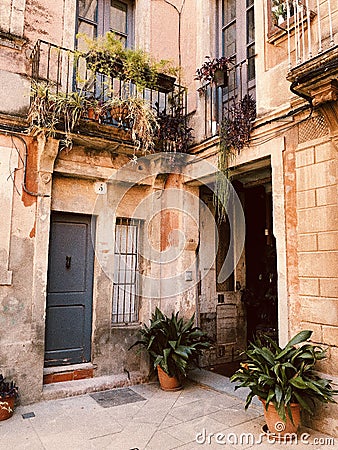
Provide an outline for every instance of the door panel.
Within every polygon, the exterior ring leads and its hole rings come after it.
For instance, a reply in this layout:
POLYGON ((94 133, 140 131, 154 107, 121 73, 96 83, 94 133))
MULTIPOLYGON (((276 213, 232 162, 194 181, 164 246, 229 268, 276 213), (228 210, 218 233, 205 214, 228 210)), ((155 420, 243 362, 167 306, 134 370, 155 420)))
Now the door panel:
POLYGON ((45 357, 45 365, 48 366, 88 362, 90 358, 91 329, 92 311, 93 271, 94 251, 91 232, 91 216, 61 213, 52 213, 48 274, 46 322, 45 357))

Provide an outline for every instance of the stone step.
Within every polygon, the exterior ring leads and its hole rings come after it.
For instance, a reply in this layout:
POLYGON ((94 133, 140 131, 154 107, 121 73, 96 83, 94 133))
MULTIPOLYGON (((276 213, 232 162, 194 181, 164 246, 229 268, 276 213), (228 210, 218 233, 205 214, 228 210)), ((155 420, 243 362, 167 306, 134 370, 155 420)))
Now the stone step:
POLYGON ((90 378, 94 378, 94 370, 97 368, 91 363, 85 363, 81 364, 62 366, 56 366, 52 367, 44 368, 43 379, 43 383, 44 385, 53 383, 84 379, 90 378))
POLYGON ((62 398, 71 397, 88 393, 135 385, 148 382, 148 376, 140 372, 130 372, 121 374, 103 376, 84 379, 52 383, 44 385, 42 395, 42 400, 52 400, 62 398))

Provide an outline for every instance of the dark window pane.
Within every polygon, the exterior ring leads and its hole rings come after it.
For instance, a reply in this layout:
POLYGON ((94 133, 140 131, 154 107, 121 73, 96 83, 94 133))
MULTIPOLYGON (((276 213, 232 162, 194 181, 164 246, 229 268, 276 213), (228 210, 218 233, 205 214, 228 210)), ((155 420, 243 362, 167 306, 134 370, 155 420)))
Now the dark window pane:
POLYGON ((225 25, 235 19, 236 15, 236 0, 224 0, 223 3, 223 25, 225 25))
POLYGON ((112 30, 118 33, 125 35, 127 34, 127 5, 121 2, 117 1, 112 1, 111 4, 111 19, 110 26, 112 30))
POLYGON ((234 23, 227 27, 223 30, 223 51, 225 56, 231 56, 235 54, 236 52, 236 23, 234 23))
POLYGON ((85 18, 92 21, 96 21, 97 19, 97 0, 78 0, 78 13, 80 17, 85 18))
POLYGON ((255 32, 254 13, 254 8, 252 8, 247 11, 247 42, 248 44, 254 42, 255 38, 255 32))
POLYGON ((247 48, 247 53, 248 67, 247 72, 248 70, 248 81, 249 81, 255 78, 255 47, 253 43, 252 45, 247 48))
POLYGON ((246 0, 246 6, 248 7, 254 4, 254 0, 246 0))
MULTIPOLYGON (((79 20, 78 29, 78 33, 87 35, 89 38, 94 39, 96 36, 96 26, 83 21, 79 20)), ((85 43, 84 39, 78 39, 78 42, 77 47, 79 50, 86 51, 88 50, 86 43, 85 43)))

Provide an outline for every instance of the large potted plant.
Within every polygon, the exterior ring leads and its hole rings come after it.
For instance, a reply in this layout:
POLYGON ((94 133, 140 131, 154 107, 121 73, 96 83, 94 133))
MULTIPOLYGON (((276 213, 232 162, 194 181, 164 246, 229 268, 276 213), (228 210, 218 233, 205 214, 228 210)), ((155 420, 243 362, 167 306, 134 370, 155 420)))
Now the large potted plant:
POLYGON ((193 366, 198 366, 198 357, 204 349, 209 348, 211 344, 205 332, 194 325, 195 321, 194 315, 187 321, 182 318, 178 318, 179 313, 173 314, 169 318, 157 308, 150 319, 150 326, 144 324, 140 331, 142 338, 134 343, 131 348, 137 345, 141 345, 146 349, 150 356, 153 368, 157 370, 161 388, 164 390, 176 390, 182 388, 182 382, 187 375, 188 369, 193 366))
POLYGON ((13 381, 9 382, 8 383, 1 373, 0 375, 0 421, 8 419, 12 416, 14 411, 15 401, 18 395, 18 388, 13 381))
POLYGON ((338 391, 333 390, 329 380, 320 377, 314 370, 316 362, 326 357, 325 351, 320 346, 305 342, 312 336, 312 331, 305 330, 300 332, 291 339, 284 348, 279 347, 269 336, 263 335, 250 344, 245 354, 247 359, 241 364, 241 368, 231 377, 231 381, 241 383, 234 388, 246 387, 250 389, 245 406, 245 410, 249 406, 254 396, 258 396, 264 406, 264 413, 269 433, 283 435, 290 433, 296 433, 300 423, 300 409, 312 415, 316 405, 316 401, 327 403, 335 403, 333 397, 338 391))

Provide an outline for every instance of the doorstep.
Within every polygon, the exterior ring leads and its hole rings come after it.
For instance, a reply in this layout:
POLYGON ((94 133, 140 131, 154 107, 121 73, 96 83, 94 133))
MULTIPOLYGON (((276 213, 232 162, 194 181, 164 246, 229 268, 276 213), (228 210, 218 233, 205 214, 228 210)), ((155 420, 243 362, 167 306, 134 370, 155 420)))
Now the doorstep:
POLYGON ((53 383, 85 379, 89 378, 93 378, 96 366, 91 363, 84 363, 82 364, 71 365, 63 366, 56 366, 52 367, 44 368, 43 373, 43 384, 45 385, 53 383))
POLYGON ((107 390, 115 388, 130 386, 148 382, 148 377, 146 374, 139 372, 129 372, 121 374, 111 375, 82 379, 46 384, 43 386, 42 397, 43 400, 51 400, 82 395, 89 393, 107 390))

